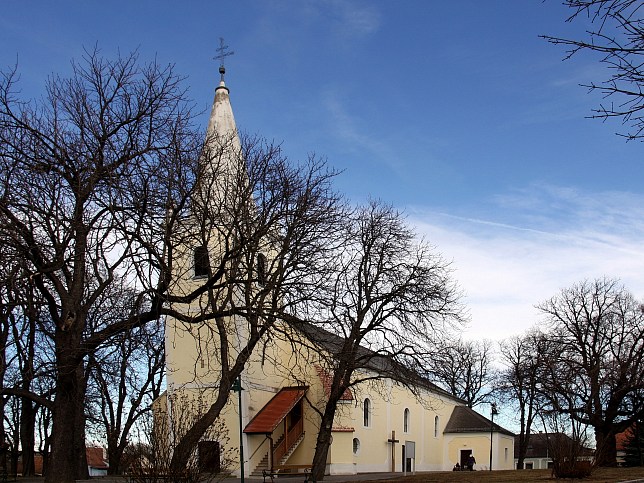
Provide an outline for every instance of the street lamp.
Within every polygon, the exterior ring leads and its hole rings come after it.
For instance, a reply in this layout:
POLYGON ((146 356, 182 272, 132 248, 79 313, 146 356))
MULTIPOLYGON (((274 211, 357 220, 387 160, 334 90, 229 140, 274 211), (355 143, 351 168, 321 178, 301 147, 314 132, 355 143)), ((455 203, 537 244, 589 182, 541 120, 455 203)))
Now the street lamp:
POLYGON ((490 441, 490 465, 489 470, 492 471, 493 448, 493 442, 494 420, 494 416, 499 414, 498 413, 496 403, 491 403, 491 418, 490 441))
POLYGON ((231 391, 238 392, 239 410, 239 441, 240 467, 240 471, 241 483, 244 483, 244 467, 243 444, 242 408, 242 395, 241 374, 233 383, 231 387, 231 391))

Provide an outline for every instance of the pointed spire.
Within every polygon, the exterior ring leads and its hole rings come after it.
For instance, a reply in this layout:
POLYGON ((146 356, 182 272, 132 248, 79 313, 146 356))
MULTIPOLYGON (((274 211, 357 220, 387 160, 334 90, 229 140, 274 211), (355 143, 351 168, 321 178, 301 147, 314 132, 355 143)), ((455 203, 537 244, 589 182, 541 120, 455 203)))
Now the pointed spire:
POLYGON ((225 138, 236 137, 236 127, 229 96, 229 89, 226 87, 224 78, 225 72, 224 61, 226 57, 234 54, 234 52, 226 50, 230 47, 224 43, 224 39, 220 37, 220 46, 216 49, 218 53, 213 59, 220 61, 219 72, 221 77, 219 85, 215 91, 215 97, 212 108, 208 128, 208 135, 212 137, 216 136, 225 138))
POLYGON ((241 144, 234 117, 229 95, 229 90, 225 85, 223 77, 225 73, 224 58, 233 53, 226 51, 227 47, 220 38, 220 47, 216 50, 220 53, 215 58, 221 61, 219 70, 222 78, 216 90, 207 129, 205 148, 200 164, 200 172, 197 182, 199 187, 197 196, 194 202, 195 210, 206 209, 213 204, 217 205, 229 198, 245 174, 245 163, 241 153, 241 144))

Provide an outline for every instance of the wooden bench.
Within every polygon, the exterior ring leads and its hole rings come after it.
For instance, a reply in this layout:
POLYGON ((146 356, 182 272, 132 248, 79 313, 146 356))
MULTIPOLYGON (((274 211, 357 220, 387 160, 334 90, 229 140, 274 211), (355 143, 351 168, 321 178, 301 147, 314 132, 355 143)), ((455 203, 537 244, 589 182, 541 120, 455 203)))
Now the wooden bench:
POLYGON ((191 481, 192 479, 189 471, 185 470, 177 473, 169 474, 164 472, 146 471, 141 471, 140 473, 130 474, 126 480, 129 483, 154 483, 165 482, 170 483, 180 481, 191 481))
POLYGON ((296 476, 300 474, 299 471, 295 473, 290 473, 290 471, 295 470, 304 470, 304 482, 307 483, 308 481, 309 475, 311 468, 311 464, 297 465, 290 464, 288 465, 278 465, 274 466, 272 470, 262 470, 263 478, 264 483, 266 482, 266 478, 268 477, 272 483, 274 483, 274 478, 278 476, 296 476))

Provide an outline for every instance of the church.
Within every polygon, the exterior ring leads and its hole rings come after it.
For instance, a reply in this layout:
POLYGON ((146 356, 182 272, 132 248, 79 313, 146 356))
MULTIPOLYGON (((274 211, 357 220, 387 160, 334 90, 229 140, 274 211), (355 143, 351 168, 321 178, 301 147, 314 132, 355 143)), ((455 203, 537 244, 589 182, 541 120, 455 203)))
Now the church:
MULTIPOLYGON (((327 457, 326 474, 353 474, 369 472, 394 472, 449 471, 457 464, 464 467, 471 456, 475 457, 475 470, 502 469, 514 469, 514 435, 466 406, 463 401, 428 381, 420 379, 414 392, 391 376, 374 383, 351 388, 341 398, 332 428, 332 441, 327 457)), ((316 337, 314 344, 296 344, 297 337, 308 338, 305 330, 288 340, 276 338, 266 341, 249 358, 217 422, 199 443, 196 458, 204 471, 228 471, 235 475, 262 477, 265 472, 302 472, 311 466, 320 420, 320 413, 328 396, 331 373, 323 358, 315 355, 327 353, 337 337, 329 333, 316 337)), ((166 391, 155 403, 156 421, 162 413, 167 421, 166 436, 170 441, 181 436, 181 417, 190 422, 190 412, 203 411, 215 394, 220 380, 220 359, 213 355, 212 346, 218 342, 206 325, 188 325, 170 317, 166 320, 166 391)), ((219 138, 226 137, 235 147, 240 144, 223 68, 220 83, 216 89, 207 135, 219 138)), ((177 271, 177 291, 191 291, 205 273, 203 265, 209 258, 203 254, 219 242, 211 242, 208 248, 201 242, 185 249, 183 269, 177 271)), ((231 317, 229 324, 232 338, 241 341, 246 337, 243 326, 231 317)), ((205 203, 226 203, 226 194, 211 192, 205 198, 205 203)), ((182 308, 186 313, 198 310, 194 302, 182 308)), ((375 365, 367 370, 379 371, 375 365)))

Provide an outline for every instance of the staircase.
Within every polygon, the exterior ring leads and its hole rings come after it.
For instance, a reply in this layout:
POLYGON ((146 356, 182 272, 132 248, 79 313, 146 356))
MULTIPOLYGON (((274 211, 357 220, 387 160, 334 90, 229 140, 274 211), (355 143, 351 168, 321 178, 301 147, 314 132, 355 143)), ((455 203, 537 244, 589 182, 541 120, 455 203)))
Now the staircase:
POLYGON ((305 432, 302 432, 296 441, 292 443, 290 447, 284 455, 277 464, 278 465, 284 465, 303 440, 305 436, 305 432))
POLYGON ((255 468, 250 475, 250 477, 255 478, 263 478, 263 470, 269 471, 268 456, 268 452, 264 457, 260 462, 255 468))
MULTIPOLYGON (((296 440, 290 444, 290 446, 286 452, 279 461, 274 462, 275 466, 284 465, 303 440, 304 440, 305 434, 303 431, 296 440)), ((269 464, 268 451, 263 458, 253 470, 249 476, 255 478, 263 478, 263 470, 269 471, 269 464)), ((275 446, 277 446, 284 440, 284 434, 276 441, 275 446)))

